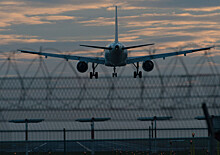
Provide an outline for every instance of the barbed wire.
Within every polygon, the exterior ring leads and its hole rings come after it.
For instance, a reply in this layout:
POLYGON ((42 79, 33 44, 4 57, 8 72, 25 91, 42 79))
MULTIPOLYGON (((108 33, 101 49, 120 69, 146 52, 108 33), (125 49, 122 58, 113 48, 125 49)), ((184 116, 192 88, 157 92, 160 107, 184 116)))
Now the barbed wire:
MULTIPOLYGON (((102 67, 98 68, 101 73, 100 78, 91 80, 86 76, 82 76, 77 72, 75 62, 55 59, 46 60, 40 56, 25 55, 14 51, 1 53, 0 68, 0 113, 9 112, 11 116, 6 119, 12 118, 13 113, 22 112, 25 118, 28 114, 32 116, 29 112, 36 112, 38 116, 45 111, 50 114, 44 117, 54 121, 73 119, 76 117, 105 116, 110 116, 118 120, 131 120, 135 117, 146 115, 150 116, 159 115, 171 115, 178 120, 192 119, 195 115, 201 115, 201 103, 205 101, 210 109, 211 114, 218 114, 220 106, 219 104, 220 96, 219 85, 220 87, 220 74, 213 57, 206 53, 198 58, 192 64, 188 65, 185 61, 185 57, 176 57, 166 60, 166 66, 161 65, 160 60, 155 62, 155 70, 153 74, 149 73, 144 75, 143 79, 133 79, 129 74, 133 68, 120 68, 118 72, 120 76, 116 79, 111 77, 111 71, 102 67), (51 116, 47 116, 55 112, 59 112, 63 115, 51 116), (87 114, 82 114, 82 110, 88 112, 87 114), (181 68, 181 73, 177 71, 181 68)), ((42 51, 60 52, 58 50, 47 48, 42 51)), ((5 121, 6 117, 0 115, 1 121, 5 121)), ((155 54, 156 50, 152 49, 155 54)), ((152 51, 147 52, 152 53, 152 51)))

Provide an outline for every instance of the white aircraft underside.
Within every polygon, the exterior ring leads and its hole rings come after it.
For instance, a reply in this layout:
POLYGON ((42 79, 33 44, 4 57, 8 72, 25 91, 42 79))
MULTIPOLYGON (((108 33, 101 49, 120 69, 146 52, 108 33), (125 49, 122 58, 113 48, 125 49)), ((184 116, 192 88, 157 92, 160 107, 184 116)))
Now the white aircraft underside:
POLYGON ((136 71, 134 73, 134 77, 135 79, 138 75, 140 79, 142 77, 142 73, 139 69, 139 62, 143 62, 142 67, 145 71, 149 72, 149 71, 153 70, 154 66, 153 59, 163 58, 164 59, 167 57, 178 55, 185 55, 185 57, 187 53, 191 53, 199 51, 208 50, 215 47, 213 46, 197 49, 188 50, 175 52, 159 54, 155 54, 151 55, 134 57, 128 57, 128 53, 127 50, 129 49, 141 47, 146 46, 154 45, 153 43, 133 46, 129 46, 127 47, 118 41, 118 30, 117 9, 117 5, 115 8, 115 41, 107 46, 105 47, 90 45, 79 45, 81 46, 93 48, 104 49, 104 54, 105 52, 104 58, 98 57, 88 57, 78 56, 59 54, 48 53, 31 51, 21 50, 17 50, 25 53, 41 55, 42 55, 46 57, 51 57, 62 58, 66 60, 77 60, 79 61, 77 65, 77 70, 82 73, 86 72, 88 69, 88 63, 92 63, 92 67, 93 71, 91 72, 90 73, 90 78, 94 78, 92 77, 98 78, 98 74, 95 70, 99 63, 106 66, 113 67, 114 71, 112 75, 113 77, 117 77, 116 68, 116 67, 125 66, 128 64, 132 64, 136 67, 136 71))

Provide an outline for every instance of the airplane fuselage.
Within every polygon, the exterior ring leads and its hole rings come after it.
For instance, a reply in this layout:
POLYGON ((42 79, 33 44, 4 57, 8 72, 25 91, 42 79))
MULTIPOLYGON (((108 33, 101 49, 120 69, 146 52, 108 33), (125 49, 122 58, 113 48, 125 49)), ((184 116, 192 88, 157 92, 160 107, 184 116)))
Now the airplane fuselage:
POLYGON ((117 66, 124 66, 128 63, 126 63, 128 54, 126 49, 122 49, 125 47, 122 43, 118 42, 114 42, 110 44, 106 47, 110 48, 110 50, 106 49, 104 50, 105 54, 105 65, 108 66, 116 67, 117 66))

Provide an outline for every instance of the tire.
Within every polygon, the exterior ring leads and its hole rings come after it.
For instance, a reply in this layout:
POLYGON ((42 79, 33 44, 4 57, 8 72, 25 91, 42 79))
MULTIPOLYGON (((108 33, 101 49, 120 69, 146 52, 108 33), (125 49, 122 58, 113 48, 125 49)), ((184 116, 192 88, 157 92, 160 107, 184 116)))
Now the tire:
POLYGON ((134 74, 134 78, 138 77, 137 76, 137 72, 135 70, 134 74))
POLYGON ((90 79, 94 78, 93 77, 93 73, 91 71, 90 73, 90 79))
POLYGON ((98 72, 95 72, 95 78, 98 79, 98 72))
POLYGON ((140 70, 139 74, 139 78, 142 78, 142 72, 140 70))

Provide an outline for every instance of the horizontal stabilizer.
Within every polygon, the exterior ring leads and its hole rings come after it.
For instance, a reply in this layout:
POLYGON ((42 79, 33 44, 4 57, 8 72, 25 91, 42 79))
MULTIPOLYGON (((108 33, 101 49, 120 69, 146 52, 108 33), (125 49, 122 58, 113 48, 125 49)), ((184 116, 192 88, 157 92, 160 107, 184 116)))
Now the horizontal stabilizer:
POLYGON ((111 48, 107 47, 96 46, 88 45, 79 45, 81 46, 94 48, 103 49, 111 50, 111 48))
POLYGON ((133 46, 124 47, 123 49, 128 49, 141 47, 146 46, 154 45, 154 43, 150 43, 152 44, 146 44, 133 46))

